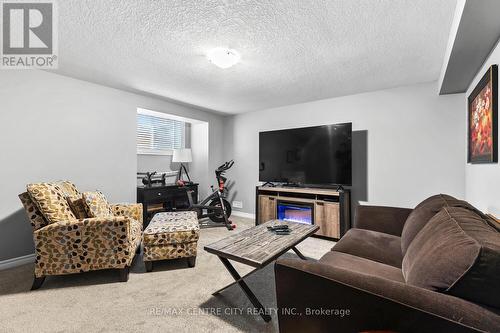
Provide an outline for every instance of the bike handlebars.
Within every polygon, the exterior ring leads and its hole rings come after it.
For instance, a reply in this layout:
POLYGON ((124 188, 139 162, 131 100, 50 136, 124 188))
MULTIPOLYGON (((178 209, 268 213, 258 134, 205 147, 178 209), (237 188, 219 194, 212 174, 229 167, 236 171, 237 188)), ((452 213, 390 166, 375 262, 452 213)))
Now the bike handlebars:
POLYGON ((234 165, 234 161, 233 160, 229 160, 231 161, 228 161, 223 164, 216 169, 216 172, 223 172, 229 169, 234 165))

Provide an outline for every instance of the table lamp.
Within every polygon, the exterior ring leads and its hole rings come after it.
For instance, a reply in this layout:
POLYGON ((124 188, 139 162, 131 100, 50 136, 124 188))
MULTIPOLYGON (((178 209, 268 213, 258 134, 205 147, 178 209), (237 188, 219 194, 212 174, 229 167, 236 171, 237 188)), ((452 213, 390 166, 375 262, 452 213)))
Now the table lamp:
POLYGON ((182 163, 187 163, 192 162, 192 153, 190 148, 186 148, 182 149, 174 149, 173 153, 172 162, 179 163, 177 162, 181 163, 181 165, 178 174, 178 180, 182 180, 182 171, 184 170, 185 173, 190 183, 191 181, 188 172, 184 164, 182 163))

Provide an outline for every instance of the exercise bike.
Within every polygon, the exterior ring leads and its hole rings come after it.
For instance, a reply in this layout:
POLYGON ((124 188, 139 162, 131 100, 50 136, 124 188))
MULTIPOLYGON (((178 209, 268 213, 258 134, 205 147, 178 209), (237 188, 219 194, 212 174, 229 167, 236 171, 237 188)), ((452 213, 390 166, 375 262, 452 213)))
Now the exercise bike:
POLYGON ((199 219, 208 218, 213 222, 200 222, 200 227, 225 227, 229 230, 232 230, 237 227, 229 219, 232 209, 230 203, 225 198, 227 190, 226 191, 225 184, 228 178, 224 177, 225 172, 233 166, 234 162, 232 159, 218 167, 215 171, 218 186, 216 191, 213 185, 211 187, 213 193, 198 204, 194 204, 192 196, 193 191, 187 191, 189 203, 189 210, 196 211, 199 219))

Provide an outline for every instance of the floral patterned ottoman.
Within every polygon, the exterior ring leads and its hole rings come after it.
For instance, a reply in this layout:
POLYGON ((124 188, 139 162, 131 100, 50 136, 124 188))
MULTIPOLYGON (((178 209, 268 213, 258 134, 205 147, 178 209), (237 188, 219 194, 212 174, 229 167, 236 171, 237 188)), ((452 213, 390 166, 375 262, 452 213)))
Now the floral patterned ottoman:
POLYGON ((148 272, 152 271, 154 261, 182 258, 187 258, 189 267, 194 267, 195 265, 197 250, 197 242, 199 238, 199 225, 196 212, 190 211, 185 211, 181 212, 174 212, 156 213, 143 233, 143 242, 144 250, 143 259, 148 272))

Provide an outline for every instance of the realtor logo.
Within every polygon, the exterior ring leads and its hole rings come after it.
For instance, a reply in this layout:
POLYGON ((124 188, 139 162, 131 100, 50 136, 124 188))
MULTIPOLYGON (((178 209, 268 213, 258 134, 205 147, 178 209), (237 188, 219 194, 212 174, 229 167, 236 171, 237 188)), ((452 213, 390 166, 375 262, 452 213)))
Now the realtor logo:
POLYGON ((32 0, 28 2, 20 1, 5 1, 1 2, 2 14, 2 54, 1 69, 27 69, 32 68, 53 69, 57 68, 57 42, 56 7, 54 2, 50 1, 37 2, 32 0))

